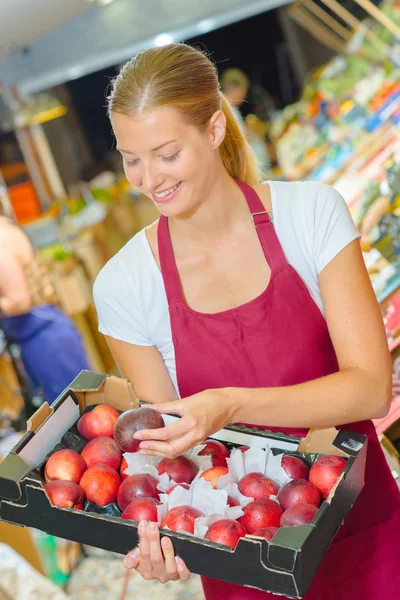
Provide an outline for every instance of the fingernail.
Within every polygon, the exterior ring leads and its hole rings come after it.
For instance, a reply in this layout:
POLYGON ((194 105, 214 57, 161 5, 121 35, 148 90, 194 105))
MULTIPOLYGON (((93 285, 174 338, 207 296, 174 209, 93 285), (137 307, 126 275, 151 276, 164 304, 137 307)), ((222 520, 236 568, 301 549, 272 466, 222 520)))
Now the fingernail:
POLYGON ((139 446, 139 449, 143 450, 148 448, 148 444, 146 442, 142 442, 139 446))
POLYGON ((140 553, 139 549, 137 548, 124 557, 123 562, 124 567, 127 569, 131 569, 136 566, 140 553))
POLYGON ((154 522, 149 522, 149 528, 150 532, 155 533, 157 529, 157 524, 154 522))
POLYGON ((140 439, 138 440, 142 439, 142 435, 140 431, 138 431, 134 433, 133 436, 136 439, 140 439))
POLYGON ((171 545, 171 540, 169 538, 165 537, 164 536, 161 541, 164 548, 168 549, 171 545))
POLYGON ((184 570, 184 566, 183 561, 179 556, 176 556, 176 562, 178 571, 180 571, 180 572, 184 570))
POLYGON ((139 522, 139 528, 142 533, 148 532, 147 531, 147 521, 143 521, 145 520, 139 522))

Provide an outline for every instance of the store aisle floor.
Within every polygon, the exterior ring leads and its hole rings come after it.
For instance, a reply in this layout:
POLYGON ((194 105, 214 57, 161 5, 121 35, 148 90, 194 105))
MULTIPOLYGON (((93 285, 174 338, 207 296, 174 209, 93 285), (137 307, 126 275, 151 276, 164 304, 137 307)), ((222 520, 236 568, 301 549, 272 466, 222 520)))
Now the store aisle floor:
POLYGON ((135 571, 126 571, 122 565, 122 557, 114 554, 91 550, 89 555, 82 560, 71 576, 66 590, 71 600, 93 600, 94 596, 98 600, 128 600, 138 598, 142 600, 160 600, 204 600, 200 579, 197 575, 192 575, 188 582, 170 582, 164 585, 157 582, 143 580, 135 571))

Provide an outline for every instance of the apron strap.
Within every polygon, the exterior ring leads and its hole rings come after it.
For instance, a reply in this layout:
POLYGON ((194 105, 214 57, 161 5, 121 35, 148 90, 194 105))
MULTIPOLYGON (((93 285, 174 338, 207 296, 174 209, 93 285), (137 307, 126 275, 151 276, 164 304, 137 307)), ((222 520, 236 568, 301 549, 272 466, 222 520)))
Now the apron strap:
POLYGON ((235 178, 235 181, 242 191, 246 199, 249 208, 251 219, 255 227, 266 259, 272 271, 276 271, 286 266, 288 263, 277 235, 272 221, 273 217, 271 212, 266 211, 263 204, 255 190, 249 185, 235 178))
POLYGON ((170 304, 183 302, 183 292, 174 254, 168 224, 168 220, 165 216, 161 215, 159 219, 157 232, 160 267, 163 279, 169 306, 170 304))

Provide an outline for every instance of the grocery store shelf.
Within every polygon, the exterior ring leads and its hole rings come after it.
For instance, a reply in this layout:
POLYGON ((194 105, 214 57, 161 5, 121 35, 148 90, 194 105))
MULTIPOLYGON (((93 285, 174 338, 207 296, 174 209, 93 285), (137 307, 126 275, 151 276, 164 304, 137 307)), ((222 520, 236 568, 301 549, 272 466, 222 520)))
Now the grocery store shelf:
POLYGON ((379 294, 377 294, 378 302, 381 303, 385 301, 399 286, 400 288, 400 272, 397 272, 389 281, 387 287, 379 294))
POLYGON ((389 351, 392 352, 400 345, 400 336, 397 336, 389 345, 389 351))

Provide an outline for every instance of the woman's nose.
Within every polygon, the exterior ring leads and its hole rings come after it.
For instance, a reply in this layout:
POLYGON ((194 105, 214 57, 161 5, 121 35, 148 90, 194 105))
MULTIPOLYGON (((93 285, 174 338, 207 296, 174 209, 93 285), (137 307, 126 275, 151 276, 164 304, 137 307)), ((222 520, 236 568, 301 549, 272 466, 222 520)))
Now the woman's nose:
POLYGON ((149 166, 145 167, 143 172, 142 179, 142 186, 146 189, 152 192, 156 191, 163 182, 164 178, 162 174, 158 170, 158 169, 153 166, 149 166))

